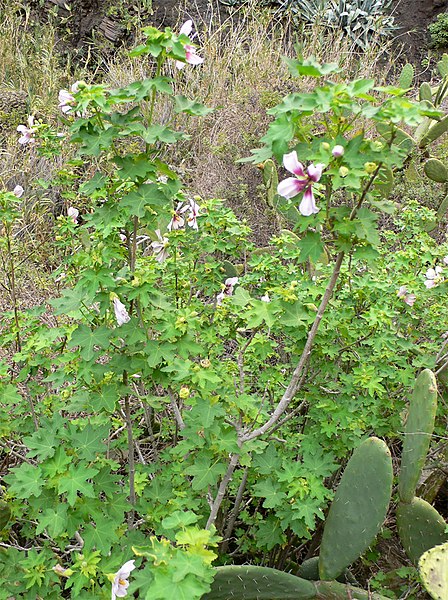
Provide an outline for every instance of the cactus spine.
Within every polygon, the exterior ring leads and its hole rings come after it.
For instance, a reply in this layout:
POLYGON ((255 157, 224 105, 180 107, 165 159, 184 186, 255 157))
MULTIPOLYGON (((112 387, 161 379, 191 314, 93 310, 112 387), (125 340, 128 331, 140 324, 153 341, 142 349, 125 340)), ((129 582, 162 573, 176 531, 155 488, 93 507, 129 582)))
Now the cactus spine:
POLYGON ((422 555, 419 562, 419 569, 422 581, 426 589, 434 600, 446 600, 448 597, 448 543, 437 546, 429 550, 422 555))
POLYGON ((376 536, 385 518, 391 496, 393 473, 390 453, 385 443, 380 439, 372 437, 364 441, 354 452, 346 467, 337 490, 327 518, 320 549, 319 570, 320 578, 326 580, 334 579, 366 550, 376 536))

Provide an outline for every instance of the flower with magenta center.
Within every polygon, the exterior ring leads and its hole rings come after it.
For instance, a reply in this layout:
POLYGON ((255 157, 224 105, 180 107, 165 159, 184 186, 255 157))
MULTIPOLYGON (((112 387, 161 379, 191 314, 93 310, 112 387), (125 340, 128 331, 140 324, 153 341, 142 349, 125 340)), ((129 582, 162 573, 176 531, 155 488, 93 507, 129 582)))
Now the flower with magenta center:
POLYGON ((180 215, 189 207, 183 207, 183 203, 179 202, 175 210, 172 218, 167 227, 168 231, 176 230, 181 229, 184 225, 184 218, 180 215))
POLYGON ((73 207, 69 207, 67 211, 67 215, 72 219, 75 224, 79 223, 78 222, 77 219, 79 215, 79 210, 73 207))
POLYGON ((344 155, 344 147, 341 145, 335 145, 332 150, 332 153, 333 157, 338 158, 344 155))
POLYGON ((190 227, 198 231, 197 217, 199 216, 200 206, 196 203, 194 199, 189 199, 189 203, 187 207, 184 208, 184 211, 189 210, 189 214, 187 218, 187 222, 190 227))
MULTIPOLYGON (((176 68, 180 70, 184 68, 186 63, 193 65, 198 65, 203 63, 204 59, 196 54, 196 50, 195 47, 189 44, 184 45, 185 54, 186 52, 185 62, 181 61, 176 61, 176 68)), ((179 35, 189 36, 193 28, 193 24, 191 20, 187 20, 182 26, 179 32, 179 35)))
POLYGON ((30 115, 27 120, 28 126, 24 125, 20 125, 17 127, 17 131, 22 134, 18 141, 20 144, 24 145, 30 143, 34 143, 35 139, 34 138, 35 133, 34 116, 30 115))
POLYGON ((406 286, 401 286, 397 292, 397 296, 403 300, 407 305, 412 307, 415 302, 416 298, 416 294, 408 294, 406 286))
POLYGON ((116 600, 116 598, 121 598, 127 596, 127 590, 129 586, 129 582, 128 580, 131 572, 136 568, 134 560, 130 560, 125 563, 119 570, 116 574, 112 583, 112 587, 111 600, 116 600))
POLYGON ((295 175, 295 177, 290 177, 279 183, 277 191, 279 195, 289 199, 294 197, 303 191, 303 197, 299 207, 299 212, 304 216, 309 216, 320 211, 316 205, 313 192, 312 185, 320 180, 325 165, 320 163, 315 165, 311 163, 305 172, 303 165, 298 160, 296 150, 283 156, 283 165, 287 170, 295 175))
POLYGON ((216 298, 216 302, 217 306, 221 305, 224 298, 229 297, 233 295, 234 287, 239 281, 239 277, 233 277, 231 278, 227 278, 224 284, 224 289, 218 294, 216 298))
POLYGON ((160 263, 164 262, 168 256, 168 252, 167 247, 169 243, 168 238, 162 236, 160 230, 156 230, 155 232, 158 239, 152 242, 151 246, 155 255, 156 260, 160 263))

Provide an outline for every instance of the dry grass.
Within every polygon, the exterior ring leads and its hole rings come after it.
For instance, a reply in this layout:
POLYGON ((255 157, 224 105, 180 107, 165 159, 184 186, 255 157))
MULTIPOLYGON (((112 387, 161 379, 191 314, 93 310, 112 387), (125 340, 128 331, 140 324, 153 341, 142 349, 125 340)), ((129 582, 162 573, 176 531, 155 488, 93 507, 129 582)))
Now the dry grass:
MULTIPOLYGON (((168 158, 188 183, 193 192, 205 197, 226 197, 237 213, 248 218, 250 224, 257 229, 257 239, 263 244, 274 231, 273 220, 264 202, 259 169, 253 166, 237 164, 237 159, 250 155, 250 150, 258 145, 260 137, 266 132, 270 119, 266 111, 279 102, 284 95, 298 89, 305 91, 315 86, 315 79, 292 80, 282 56, 296 57, 298 49, 303 56, 314 55, 320 62, 338 62, 342 68, 341 79, 356 77, 374 77, 383 83, 387 75, 383 57, 388 50, 382 41, 372 45, 368 53, 361 57, 355 53, 349 41, 340 32, 326 33, 318 26, 294 30, 290 24, 282 22, 270 13, 254 10, 254 2, 251 6, 239 9, 223 21, 219 21, 219 10, 215 11, 211 24, 209 16, 196 23, 198 52, 206 61, 198 68, 187 67, 179 73, 171 63, 169 75, 174 79, 175 92, 199 100, 208 106, 215 108, 215 112, 205 118, 197 119, 174 115, 165 100, 157 106, 158 118, 185 130, 191 135, 190 140, 178 146, 168 158)), ((107 66, 106 80, 113 86, 125 84, 139 77, 147 77, 151 67, 147 59, 132 60, 121 55, 107 66)), ((186 12, 180 23, 190 16, 186 12)))

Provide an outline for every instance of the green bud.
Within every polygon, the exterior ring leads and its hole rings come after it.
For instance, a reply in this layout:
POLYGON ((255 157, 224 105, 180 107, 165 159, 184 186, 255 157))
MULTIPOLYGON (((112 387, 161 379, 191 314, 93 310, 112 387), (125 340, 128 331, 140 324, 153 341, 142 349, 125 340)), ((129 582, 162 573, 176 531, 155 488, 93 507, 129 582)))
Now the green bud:
POLYGON ((364 164, 364 168, 367 173, 370 173, 368 174, 374 173, 378 166, 376 163, 372 162, 367 162, 364 164))
POLYGON ((343 166, 342 165, 339 169, 339 175, 343 178, 347 176, 349 172, 349 169, 347 167, 343 166))

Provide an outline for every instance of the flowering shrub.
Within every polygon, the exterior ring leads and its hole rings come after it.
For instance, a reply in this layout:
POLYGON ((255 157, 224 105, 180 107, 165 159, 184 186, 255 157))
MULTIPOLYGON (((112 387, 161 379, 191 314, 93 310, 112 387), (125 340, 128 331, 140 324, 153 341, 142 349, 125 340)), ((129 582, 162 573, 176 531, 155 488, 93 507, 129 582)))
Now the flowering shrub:
MULTIPOLYGON (((176 110, 196 118, 210 111, 198 102, 176 95, 163 69, 167 59, 199 66, 187 23, 178 34, 146 27, 147 41, 133 52, 154 57, 154 76, 118 89, 82 84, 63 98, 70 139, 89 168, 75 187, 72 204, 58 223, 58 243, 65 258, 54 277, 66 286, 51 304, 55 327, 47 328, 36 311, 20 312, 14 298, 14 223, 18 219, 20 198, 10 191, 0 195, 0 218, 5 234, 2 244, 13 308, 6 316, 1 342, 11 349, 11 360, 0 363, 1 445, 10 468, 0 484, 13 516, 1 534, 2 590, 17 598, 115 598, 134 594, 147 599, 200 598, 211 588, 213 560, 231 550, 243 560, 261 560, 278 545, 293 555, 296 545, 311 538, 332 491, 325 482, 364 434, 397 435, 405 392, 419 367, 434 366, 442 332, 435 314, 443 308, 445 280, 426 288, 421 274, 447 253, 416 225, 421 207, 409 206, 393 217, 401 235, 377 229, 378 213, 394 211, 384 189, 392 171, 403 164, 406 155, 394 143, 393 130, 401 120, 413 127, 423 115, 438 116, 432 109, 408 101, 396 90, 375 88, 372 80, 360 80, 342 84, 324 83, 313 92, 291 94, 271 111, 274 120, 253 160, 260 162, 274 157, 296 176, 279 183, 277 203, 290 227, 260 250, 248 242, 249 228, 217 199, 190 198, 172 166, 164 162, 164 147, 183 139, 182 131, 152 121, 156 94, 164 94, 176 110), (357 127, 356 118, 391 126, 390 141, 370 139, 357 127), (319 136, 308 126, 312 114, 320 120, 319 136)), ((329 76, 338 67, 300 60, 289 62, 294 75, 329 76)))

